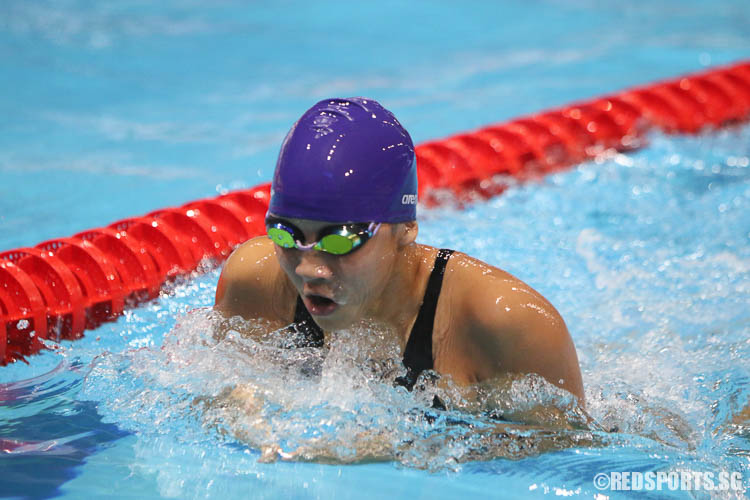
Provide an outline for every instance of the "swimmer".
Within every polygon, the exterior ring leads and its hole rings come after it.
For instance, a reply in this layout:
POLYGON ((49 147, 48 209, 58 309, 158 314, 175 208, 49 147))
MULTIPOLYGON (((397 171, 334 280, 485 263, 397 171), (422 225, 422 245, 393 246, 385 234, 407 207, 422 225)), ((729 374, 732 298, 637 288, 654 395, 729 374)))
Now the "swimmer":
POLYGON ((393 332, 401 346, 406 375, 396 381, 411 391, 421 371, 432 370, 465 387, 505 375, 534 373, 575 396, 581 408, 584 404, 584 391, 575 347, 560 314, 544 297, 522 281, 504 271, 458 251, 417 243, 417 176, 414 146, 408 133, 388 110, 370 98, 326 99, 312 106, 292 127, 281 146, 272 182, 270 206, 266 218, 267 235, 256 237, 241 245, 226 262, 217 285, 215 309, 225 316, 267 320, 275 330, 291 324, 290 333, 301 346, 321 346, 329 333, 367 321, 393 332))

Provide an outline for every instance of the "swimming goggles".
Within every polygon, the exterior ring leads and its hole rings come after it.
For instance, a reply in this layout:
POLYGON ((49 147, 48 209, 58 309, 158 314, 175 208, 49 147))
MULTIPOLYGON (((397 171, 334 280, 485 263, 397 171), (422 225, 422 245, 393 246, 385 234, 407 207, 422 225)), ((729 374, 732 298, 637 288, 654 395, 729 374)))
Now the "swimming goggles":
POLYGON ((382 223, 355 223, 327 226, 321 229, 318 234, 318 241, 303 245, 304 237, 303 232, 287 220, 268 215, 265 222, 268 236, 274 243, 283 248, 294 248, 305 251, 313 249, 336 255, 345 255, 354 251, 375 235, 382 223))

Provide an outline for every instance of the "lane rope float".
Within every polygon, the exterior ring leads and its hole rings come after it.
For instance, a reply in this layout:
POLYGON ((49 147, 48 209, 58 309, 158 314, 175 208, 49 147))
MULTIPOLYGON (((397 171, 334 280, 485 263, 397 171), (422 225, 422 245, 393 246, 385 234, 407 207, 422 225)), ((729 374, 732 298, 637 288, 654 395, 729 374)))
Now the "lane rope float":
MULTIPOLYGON (((155 211, 143 216, 117 221, 104 228, 88 229, 68 238, 53 239, 29 248, 21 248, 0 253, 0 366, 22 359, 44 348, 43 340, 79 339, 85 331, 117 318, 125 308, 156 297, 163 283, 196 270, 204 258, 222 261, 240 243, 265 232, 264 219, 270 199, 270 182, 258 186, 155 211)), ((524 181, 564 169, 611 150, 626 151, 639 147, 649 130, 658 129, 668 133, 694 133, 747 120, 750 116, 750 60, 656 83, 534 114, 418 145, 416 149, 420 201, 429 207, 437 205, 447 198, 462 201, 499 195, 508 185, 508 178, 524 181)))

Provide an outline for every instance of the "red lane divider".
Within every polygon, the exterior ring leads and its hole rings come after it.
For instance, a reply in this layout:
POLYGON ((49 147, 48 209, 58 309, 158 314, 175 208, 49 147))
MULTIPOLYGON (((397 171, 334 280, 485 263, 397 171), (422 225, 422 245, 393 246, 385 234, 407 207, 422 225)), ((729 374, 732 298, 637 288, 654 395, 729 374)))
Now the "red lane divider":
POLYGON ((81 336, 85 327, 85 312, 86 304, 81 286, 73 273, 62 260, 56 257, 54 253, 36 248, 22 248, 0 254, 0 260, 7 260, 15 264, 27 274, 41 294, 47 313, 47 338, 55 339, 66 338, 76 338, 81 336))
POLYGON ((100 250, 88 241, 72 238, 63 238, 39 244, 36 248, 52 253, 64 263, 73 273, 81 287, 86 305, 86 329, 96 328, 103 322, 114 318, 123 312, 124 304, 124 292, 121 280, 114 266, 100 250))
MULTIPOLYGON (((125 306, 156 297, 164 282, 195 270, 204 259, 223 260, 240 243, 265 231, 264 219, 270 199, 270 183, 255 187, 152 212, 144 216, 118 221, 107 227, 84 231, 71 238, 55 239, 33 247, 0 253, 0 365, 20 359, 44 347, 40 339, 78 338, 86 328, 92 328, 121 314, 125 306)), ((609 150, 626 151, 640 146, 646 133, 653 127, 671 133, 693 133, 750 118, 750 60, 736 64, 636 88, 501 123, 489 125, 478 130, 418 145, 416 151, 420 201, 428 206, 438 204, 443 190, 460 202, 478 197, 486 198, 499 194, 507 187, 509 178, 524 181, 563 169, 609 150)))
POLYGON ((502 159, 502 165, 501 169, 498 173, 515 177, 520 176, 526 166, 535 165, 536 159, 531 147, 527 138, 515 132, 502 127, 495 126, 491 126, 479 130, 472 134, 467 134, 480 140, 488 144, 502 159))
POLYGON ((270 202, 270 184, 266 184, 247 191, 235 191, 219 197, 220 202, 227 201, 231 202, 242 211, 244 215, 243 222, 249 234, 257 235, 265 233, 265 214, 270 202))
MULTIPOLYGON (((7 331, 8 323, 12 321, 10 318, 9 309, 11 304, 11 300, 7 293, 1 290, 0 291, 0 317, 3 321, 0 321, 0 359, 6 359, 6 351, 9 351, 8 346, 10 343, 7 331)), ((14 350, 14 354, 17 355, 21 354, 18 350, 14 350)), ((18 334, 16 334, 13 339, 17 341, 18 334)))
POLYGON ((85 231, 74 236, 89 242, 106 255, 115 268, 123 287, 125 297, 134 301, 145 300, 156 297, 162 284, 162 280, 152 259, 145 248, 134 238, 129 237, 127 233, 120 233, 110 228, 101 228, 85 231))
POLYGON ((247 240, 250 236, 248 229, 249 224, 245 220, 242 210, 239 206, 230 200, 214 200, 206 199, 188 203, 182 207, 192 212, 205 215, 213 221, 214 226, 226 239, 229 245, 233 247, 242 242, 247 240))
POLYGON ((161 280, 165 280, 190 271, 198 264, 186 240, 178 231, 164 221, 150 216, 121 220, 112 224, 110 228, 135 238, 148 253, 153 260, 161 280))
POLYGON ((163 221, 168 225, 174 228, 181 234, 187 237, 189 242, 189 248, 193 254, 193 258, 198 261, 205 256, 220 258, 228 256, 231 248, 224 236, 218 232, 211 219, 199 211, 181 208, 169 208, 152 212, 147 215, 163 221))
POLYGON ((47 337, 47 308, 38 289, 31 278, 22 270, 11 261, 0 261, 0 281, 3 285, 0 289, 0 348, 0 360, 23 359, 23 356, 36 352, 42 347, 38 339, 47 337))

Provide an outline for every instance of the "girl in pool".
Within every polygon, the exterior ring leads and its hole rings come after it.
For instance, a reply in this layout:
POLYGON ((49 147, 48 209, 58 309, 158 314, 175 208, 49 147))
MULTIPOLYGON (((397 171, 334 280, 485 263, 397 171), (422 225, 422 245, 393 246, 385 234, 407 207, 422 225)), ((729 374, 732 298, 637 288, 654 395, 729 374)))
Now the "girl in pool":
MULTIPOLYGON (((421 371, 432 369, 466 386, 508 374, 539 374, 549 382, 573 394, 583 407, 584 392, 575 348, 561 315, 544 297, 514 276, 462 253, 416 243, 418 228, 416 220, 417 182, 415 150, 409 134, 389 111, 372 99, 357 98, 323 100, 305 112, 293 126, 282 144, 274 175, 266 224, 268 235, 251 239, 236 250, 228 260, 218 282, 215 309, 225 316, 240 316, 246 319, 264 318, 277 328, 292 324, 289 332, 297 345, 322 346, 327 332, 348 328, 363 319, 395 334, 401 346, 406 374, 395 381, 411 390, 421 371)), ((440 408, 443 403, 436 399, 433 405, 440 408)))

